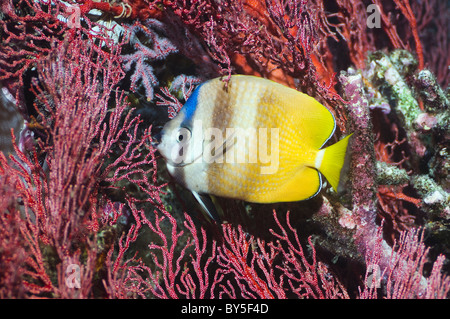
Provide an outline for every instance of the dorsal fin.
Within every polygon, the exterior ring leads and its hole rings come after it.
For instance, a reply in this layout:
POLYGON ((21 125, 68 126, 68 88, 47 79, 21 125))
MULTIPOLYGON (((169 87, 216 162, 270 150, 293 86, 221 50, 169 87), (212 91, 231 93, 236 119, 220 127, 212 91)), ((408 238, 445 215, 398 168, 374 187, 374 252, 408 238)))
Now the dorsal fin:
POLYGON ((300 135, 300 139, 306 144, 317 150, 321 148, 331 137, 334 133, 336 126, 334 117, 330 110, 329 110, 312 97, 296 90, 274 82, 268 88, 260 102, 262 109, 270 109, 273 115, 278 116, 278 122, 282 123, 286 121, 290 122, 300 135))

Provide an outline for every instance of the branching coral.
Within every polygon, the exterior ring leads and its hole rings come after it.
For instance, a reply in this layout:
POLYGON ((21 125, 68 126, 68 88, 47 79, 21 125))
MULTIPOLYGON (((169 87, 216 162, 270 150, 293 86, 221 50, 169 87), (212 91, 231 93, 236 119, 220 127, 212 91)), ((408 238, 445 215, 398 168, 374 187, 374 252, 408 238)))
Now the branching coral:
POLYGON ((99 229, 98 220, 100 212, 97 194, 99 183, 106 172, 100 170, 104 161, 111 152, 112 145, 116 143, 121 135, 137 123, 136 119, 121 118, 127 106, 122 95, 116 94, 115 99, 117 105, 116 109, 108 114, 108 107, 111 91, 123 74, 119 67, 117 51, 109 54, 79 39, 54 51, 51 57, 40 62, 37 66, 40 84, 35 84, 34 89, 40 108, 39 120, 41 124, 40 129, 43 137, 38 141, 38 148, 26 149, 25 153, 16 148, 17 158, 10 155, 10 161, 2 154, 1 165, 2 187, 13 189, 15 194, 10 200, 14 204, 7 210, 2 212, 2 221, 6 222, 10 218, 18 218, 19 211, 14 208, 19 202, 23 208, 23 219, 19 227, 21 235, 25 238, 24 244, 26 263, 17 265, 24 276, 24 284, 28 293, 37 294, 46 293, 62 297, 89 297, 97 249, 95 242, 89 235, 99 229), (67 290, 67 286, 64 282, 64 272, 68 265, 80 262, 81 252, 87 253, 86 267, 81 270, 81 276, 85 285, 79 290, 67 290), (51 281, 51 275, 45 265, 45 251, 62 262, 57 272, 60 277, 56 283, 51 281), (93 55, 98 56, 95 65, 91 60, 93 55), (122 128, 118 126, 120 120, 124 120, 122 128))

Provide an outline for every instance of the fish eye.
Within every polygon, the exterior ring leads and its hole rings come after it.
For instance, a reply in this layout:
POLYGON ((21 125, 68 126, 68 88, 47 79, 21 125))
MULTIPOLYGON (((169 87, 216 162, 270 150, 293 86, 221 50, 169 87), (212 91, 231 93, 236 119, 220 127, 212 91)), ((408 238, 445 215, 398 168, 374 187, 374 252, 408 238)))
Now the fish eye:
POLYGON ((189 141, 189 140, 191 136, 191 131, 189 129, 185 128, 181 128, 177 133, 176 138, 177 142, 182 143, 180 142, 185 142, 189 141))

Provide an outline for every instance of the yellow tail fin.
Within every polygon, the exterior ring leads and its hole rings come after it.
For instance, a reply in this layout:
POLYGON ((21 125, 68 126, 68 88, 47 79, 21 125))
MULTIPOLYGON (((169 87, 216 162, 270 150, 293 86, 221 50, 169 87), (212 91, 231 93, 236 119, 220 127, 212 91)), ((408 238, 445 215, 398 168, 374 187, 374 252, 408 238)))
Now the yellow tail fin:
POLYGON ((345 157, 349 140, 352 134, 346 137, 338 142, 326 148, 319 151, 317 156, 316 163, 316 167, 325 177, 331 185, 336 192, 337 190, 340 179, 341 171, 344 164, 345 157))

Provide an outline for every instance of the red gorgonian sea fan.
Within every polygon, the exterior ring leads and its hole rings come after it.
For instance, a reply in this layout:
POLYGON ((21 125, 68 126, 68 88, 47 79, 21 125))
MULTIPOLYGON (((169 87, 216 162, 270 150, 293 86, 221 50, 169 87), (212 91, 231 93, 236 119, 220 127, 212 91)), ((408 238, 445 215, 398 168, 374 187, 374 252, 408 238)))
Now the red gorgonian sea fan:
POLYGON ((249 235, 240 226, 235 228, 230 225, 223 225, 223 241, 220 245, 214 240, 208 240, 205 229, 197 229, 191 217, 186 214, 184 225, 187 230, 180 230, 176 220, 167 211, 163 211, 161 216, 155 211, 156 220, 152 222, 146 217, 144 211, 133 209, 132 213, 137 222, 119 242, 119 257, 114 263, 111 259, 112 250, 108 256, 109 273, 107 288, 111 298, 128 298, 134 296, 146 297, 150 295, 159 298, 243 298, 284 299, 288 297, 307 298, 349 298, 347 292, 341 283, 335 280, 325 264, 317 261, 311 241, 309 243, 313 252, 312 261, 309 261, 299 241, 297 232, 289 223, 289 213, 286 230, 280 223, 275 212, 273 215, 279 227, 278 231, 271 230, 277 241, 267 242, 249 235), (147 227, 158 236, 158 241, 148 245, 155 270, 137 258, 122 260, 123 254, 136 239, 143 226, 147 227), (176 248, 185 231, 189 232, 187 242, 179 252, 176 248), (166 232, 163 225, 167 220, 170 226, 166 232))
MULTIPOLYGON (((12 232, 21 238, 19 247, 3 247, 3 253, 8 252, 23 262, 15 265, 25 288, 20 293, 59 297, 87 297, 91 295, 92 283, 99 251, 96 240, 100 229, 105 200, 99 193, 100 182, 111 180, 118 181, 130 174, 148 174, 148 168, 141 167, 152 163, 151 154, 147 157, 137 159, 136 150, 145 147, 146 134, 137 142, 136 133, 139 118, 131 116, 123 93, 113 92, 123 74, 118 45, 108 53, 88 39, 75 36, 71 41, 61 41, 49 56, 36 64, 38 76, 30 89, 36 96, 34 105, 37 112, 35 130, 39 137, 35 143, 29 143, 20 149, 15 146, 16 156, 11 155, 9 160, 1 153, 1 177, 2 189, 9 189, 10 198, 1 196, 8 203, 2 213, 2 223, 6 234, 12 232), (65 281, 65 271, 69 265, 82 265, 80 272, 80 282, 84 284, 79 290, 69 289, 65 281), (59 260, 58 265, 47 266, 49 257, 59 260), (113 162, 107 163, 109 158, 116 152, 120 153, 113 162), (8 220, 14 221, 10 231, 7 227, 8 220), (109 106, 112 98, 115 106, 112 110, 109 106), (56 270, 57 281, 51 280, 56 270), (123 166, 127 166, 127 172, 122 174, 123 166), (114 171, 113 177, 108 176, 114 171)), ((151 192, 152 187, 146 187, 147 192, 151 192)))

